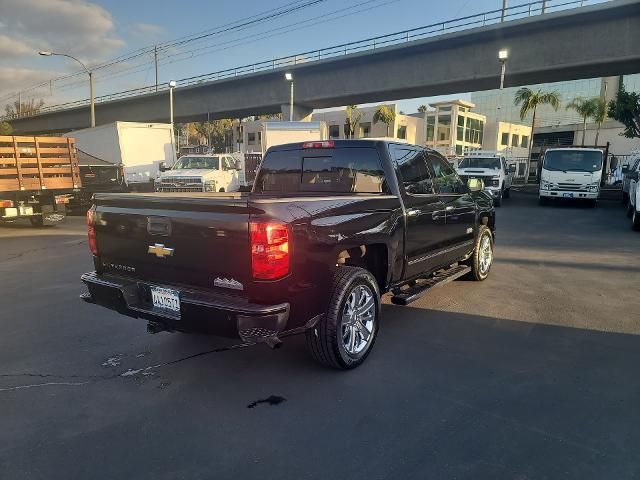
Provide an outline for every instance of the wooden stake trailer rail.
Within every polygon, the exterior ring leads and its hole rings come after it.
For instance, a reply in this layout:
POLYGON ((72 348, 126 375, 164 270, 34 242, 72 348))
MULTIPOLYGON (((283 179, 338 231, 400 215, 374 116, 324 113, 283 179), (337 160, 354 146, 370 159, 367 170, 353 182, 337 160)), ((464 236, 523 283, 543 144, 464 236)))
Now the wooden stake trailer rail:
POLYGON ((78 164, 75 139, 59 137, 0 136, 0 221, 8 221, 28 217, 34 226, 57 224, 65 218, 65 206, 71 196, 81 188, 80 172, 78 164))

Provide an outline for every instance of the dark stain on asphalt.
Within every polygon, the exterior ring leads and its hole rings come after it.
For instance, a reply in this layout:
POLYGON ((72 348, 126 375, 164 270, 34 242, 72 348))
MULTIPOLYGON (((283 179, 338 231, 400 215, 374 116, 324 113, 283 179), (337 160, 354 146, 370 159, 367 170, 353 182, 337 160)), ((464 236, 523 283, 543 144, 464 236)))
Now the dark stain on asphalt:
POLYGON ((256 407, 260 404, 267 404, 271 406, 279 405, 287 400, 283 397, 274 395, 269 396, 269 397, 255 401, 246 406, 247 408, 252 409, 256 407))

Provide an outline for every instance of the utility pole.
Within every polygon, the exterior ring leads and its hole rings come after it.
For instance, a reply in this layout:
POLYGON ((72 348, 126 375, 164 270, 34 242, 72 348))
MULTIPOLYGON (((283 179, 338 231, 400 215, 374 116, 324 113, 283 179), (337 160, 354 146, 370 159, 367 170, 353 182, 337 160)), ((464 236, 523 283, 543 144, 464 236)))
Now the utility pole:
POLYGON ((157 45, 155 45, 154 48, 154 52, 155 72, 155 90, 157 93, 158 89, 158 60, 157 49, 157 45))
POLYGON ((93 72, 89 71, 88 73, 90 82, 90 122, 91 128, 95 127, 95 110, 94 93, 94 89, 93 72))
POLYGON ((502 10, 501 15, 501 22, 504 22, 506 13, 506 9, 508 8, 508 0, 503 0, 502 10))
POLYGON ((20 91, 18 94, 18 105, 17 112, 18 116, 21 116, 22 110, 22 100, 21 102, 22 95, 20 91))

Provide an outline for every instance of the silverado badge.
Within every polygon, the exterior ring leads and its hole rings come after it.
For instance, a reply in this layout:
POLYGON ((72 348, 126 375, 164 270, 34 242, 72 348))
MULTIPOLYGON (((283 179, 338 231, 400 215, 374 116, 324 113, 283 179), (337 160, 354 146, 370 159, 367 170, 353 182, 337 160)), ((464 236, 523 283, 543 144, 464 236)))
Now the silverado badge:
POLYGON ((148 253, 154 255, 159 258, 164 258, 168 256, 172 256, 174 252, 174 249, 165 247, 164 244, 159 244, 157 243, 152 246, 148 246, 148 253))
POLYGON ((214 286, 224 288, 239 290, 243 290, 243 284, 232 278, 230 279, 217 277, 214 281, 214 286))

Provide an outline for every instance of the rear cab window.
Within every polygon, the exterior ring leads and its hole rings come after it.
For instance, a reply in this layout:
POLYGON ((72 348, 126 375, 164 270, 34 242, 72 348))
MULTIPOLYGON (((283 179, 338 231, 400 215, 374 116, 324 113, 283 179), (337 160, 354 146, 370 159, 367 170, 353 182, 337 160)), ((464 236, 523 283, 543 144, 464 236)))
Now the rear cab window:
POLYGON ((372 147, 348 147, 344 148, 280 150, 269 152, 263 161, 254 188, 254 192, 316 192, 339 193, 388 193, 384 172, 377 150, 372 147))

